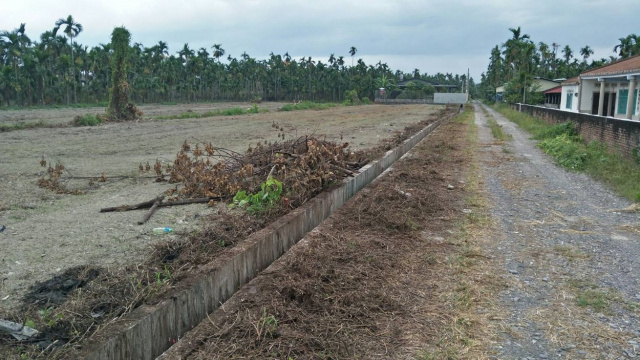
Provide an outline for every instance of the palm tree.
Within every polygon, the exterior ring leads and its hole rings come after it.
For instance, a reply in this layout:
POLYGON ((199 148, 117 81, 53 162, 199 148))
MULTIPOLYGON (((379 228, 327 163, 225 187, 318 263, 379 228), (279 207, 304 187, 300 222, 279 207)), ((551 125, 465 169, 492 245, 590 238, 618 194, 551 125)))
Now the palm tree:
POLYGON ((569 65, 570 61, 573 56, 573 52, 569 45, 567 45, 563 48, 562 52, 563 52, 566 65, 569 65))
POLYGON ((529 34, 521 34, 522 32, 520 27, 516 28, 509 28, 509 31, 512 32, 512 38, 506 41, 502 46, 504 48, 505 62, 508 68, 507 76, 513 76, 519 72, 522 63, 527 59, 524 59, 522 50, 525 45, 531 43, 529 34))
POLYGON ((352 46, 349 51, 350 56, 351 54, 352 60, 352 66, 350 70, 350 87, 351 89, 352 85, 353 69, 352 71, 353 65, 354 57, 357 52, 357 50, 355 46, 352 46))
POLYGON ((55 26, 53 30, 53 34, 56 35, 61 26, 64 26, 63 32, 68 36, 71 42, 71 64, 73 75, 74 97, 74 102, 77 103, 76 87, 75 70, 74 61, 73 42, 73 38, 78 36, 80 32, 82 32, 83 28, 81 24, 74 21, 72 15, 68 15, 66 19, 61 18, 55 22, 55 26))
POLYGON ((349 51, 350 56, 351 54, 352 60, 352 68, 353 66, 354 57, 357 52, 357 50, 355 46, 352 46, 349 51))
POLYGON ((221 44, 214 44, 212 47, 213 50, 214 48, 213 56, 219 63, 219 58, 225 55, 225 51, 222 47, 221 49, 221 44))
POLYGON ((586 47, 581 48, 580 53, 583 57, 583 60, 586 62, 589 57, 594 54, 594 52, 590 47, 589 45, 584 46, 586 47))
POLYGON ((620 43, 614 47, 613 51, 618 53, 621 58, 624 58, 639 54, 640 54, 640 36, 633 34, 631 34, 623 38, 619 38, 620 43))
POLYGON ((25 35, 25 25, 23 22, 19 28, 12 31, 13 32, 4 31, 0 32, 0 48, 5 48, 7 62, 10 61, 13 66, 14 76, 14 82, 11 87, 16 91, 16 102, 20 102, 20 95, 21 85, 19 81, 19 75, 20 65, 25 63, 25 50, 27 46, 31 44, 31 40, 25 35))

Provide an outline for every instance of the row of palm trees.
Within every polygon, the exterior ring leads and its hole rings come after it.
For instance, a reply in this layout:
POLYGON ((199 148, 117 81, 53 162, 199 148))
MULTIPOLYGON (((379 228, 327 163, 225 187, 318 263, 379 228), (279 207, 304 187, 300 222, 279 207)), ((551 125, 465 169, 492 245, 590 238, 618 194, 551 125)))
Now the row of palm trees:
MULTIPOLYGON (((351 66, 345 64, 344 56, 330 55, 327 62, 313 60, 311 56, 295 59, 287 53, 282 55, 271 53, 268 59, 259 60, 243 52, 238 59, 227 54, 220 43, 207 48, 192 49, 187 43, 176 53, 171 54, 166 42, 160 41, 149 48, 137 42, 131 46, 128 74, 130 100, 140 103, 212 101, 223 100, 288 100, 343 101, 345 90, 356 90, 361 97, 373 98, 382 78, 386 87, 391 87, 399 80, 416 77, 444 84, 460 82, 459 75, 437 73, 433 76, 421 74, 418 69, 410 73, 391 70, 386 63, 367 64, 361 59, 355 59, 357 47, 350 47, 351 66)), ((0 31, 0 104, 24 106, 43 104, 93 103, 107 101, 109 97, 111 44, 103 44, 90 48, 74 41, 83 30, 83 26, 70 15, 57 21, 54 28, 41 34, 39 41, 32 41, 25 35, 25 24, 12 31, 0 31)))
MULTIPOLYGON (((529 35, 523 33, 520 27, 509 29, 512 37, 500 45, 496 45, 491 51, 490 61, 486 72, 482 74, 480 96, 490 99, 494 97, 496 87, 507 84, 513 89, 524 88, 524 84, 536 76, 550 79, 571 78, 591 68, 604 65, 618 59, 615 55, 605 58, 589 60, 594 51, 588 44, 579 50, 580 57, 576 57, 573 50, 569 45, 562 46, 555 42, 550 45, 543 42, 536 43, 532 41, 529 35)), ((632 34, 619 40, 620 43, 613 48, 613 52, 622 58, 640 54, 640 36, 632 34)), ((537 99, 531 98, 531 102, 537 99)))

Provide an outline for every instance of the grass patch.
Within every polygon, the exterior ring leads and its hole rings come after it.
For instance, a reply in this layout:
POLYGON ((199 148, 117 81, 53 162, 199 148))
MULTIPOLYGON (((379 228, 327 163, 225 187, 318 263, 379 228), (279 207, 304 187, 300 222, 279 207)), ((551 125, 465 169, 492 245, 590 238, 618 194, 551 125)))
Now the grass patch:
POLYGON ((574 171, 584 172, 608 186, 621 196, 636 202, 640 201, 640 167, 637 161, 623 156, 618 152, 611 149, 604 143, 593 141, 587 144, 578 136, 572 124, 568 123, 553 125, 548 125, 542 120, 511 109, 505 103, 495 107, 499 112, 531 134, 534 139, 540 140, 538 146, 554 158, 557 163, 569 170, 574 171))
POLYGON ((505 133, 504 132, 501 125, 499 125, 495 119, 491 117, 487 119, 488 124, 491 130, 491 132, 494 138, 501 141, 505 141, 511 138, 511 136, 505 133))
POLYGON ((303 101, 297 104, 288 104, 279 109, 282 111, 311 110, 309 109, 317 110, 323 110, 334 107, 339 106, 334 103, 319 103, 308 101, 303 101))
POLYGON ((25 123, 5 124, 0 124, 0 133, 3 132, 7 132, 11 131, 29 129, 47 127, 52 127, 50 124, 44 121, 40 120, 41 121, 25 123))
POLYGON ((257 104, 253 104, 253 106, 246 109, 237 107, 219 110, 204 112, 206 113, 197 113, 190 110, 177 115, 158 116, 154 118, 160 120, 173 119, 181 119, 202 118, 224 116, 233 116, 249 114, 255 114, 269 111, 265 109, 259 109, 257 104))
POLYGON ((581 307, 590 307, 595 311, 601 313, 609 311, 612 303, 621 300, 619 296, 615 292, 607 291, 598 288, 598 286, 589 282, 577 280, 571 280, 567 283, 575 295, 576 304, 581 307))
POLYGON ((91 114, 87 114, 80 116, 76 116, 72 124, 75 126, 94 126, 98 125, 102 123, 102 120, 97 115, 91 114))
POLYGON ((585 259, 589 258, 589 255, 588 255, 583 252, 578 250, 573 247, 569 246, 563 246, 559 245, 554 247, 554 250, 557 254, 562 256, 570 260, 579 259, 585 259))

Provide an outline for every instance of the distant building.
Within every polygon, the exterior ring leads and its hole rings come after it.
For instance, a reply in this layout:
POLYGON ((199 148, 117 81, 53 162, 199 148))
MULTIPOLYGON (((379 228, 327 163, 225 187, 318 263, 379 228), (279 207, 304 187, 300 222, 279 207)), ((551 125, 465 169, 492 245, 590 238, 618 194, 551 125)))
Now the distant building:
MULTIPOLYGON (((560 86, 560 81, 551 80, 539 77, 535 77, 531 83, 527 87, 532 90, 538 93, 541 92, 543 93, 548 90, 560 86)), ((504 100, 504 95, 505 87, 504 85, 496 88, 496 101, 500 101, 504 100)))
POLYGON ((559 109, 561 100, 562 86, 557 86, 552 88, 545 91, 544 92, 545 99, 544 104, 545 107, 559 109))
POLYGON ((548 90, 556 87, 559 86, 560 82, 552 80, 539 77, 535 77, 533 80, 532 84, 530 86, 531 89, 533 89, 537 92, 544 92, 548 90))

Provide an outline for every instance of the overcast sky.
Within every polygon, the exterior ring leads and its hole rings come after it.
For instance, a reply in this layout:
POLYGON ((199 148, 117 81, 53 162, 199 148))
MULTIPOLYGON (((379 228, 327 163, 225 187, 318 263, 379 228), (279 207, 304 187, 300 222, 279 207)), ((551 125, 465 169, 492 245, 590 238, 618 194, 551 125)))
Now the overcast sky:
POLYGON ((132 41, 149 47, 161 40, 168 43, 170 53, 175 53, 187 42, 192 49, 208 48, 219 42, 229 55, 239 58, 243 51, 258 59, 267 58, 270 53, 282 54, 286 52, 298 59, 303 56, 325 61, 331 53, 349 59, 349 48, 354 45, 357 49, 356 59, 361 58, 368 64, 383 62, 392 68, 409 72, 416 68, 431 75, 438 72, 463 74, 470 68, 471 75, 478 83, 488 64, 491 47, 506 41, 511 35, 507 28, 521 26, 523 33, 531 35, 532 41, 570 45, 578 58, 581 46, 590 45, 595 51, 594 58, 610 57, 619 38, 640 31, 637 20, 640 7, 639 0, 439 0, 124 0, 0 0, 0 30, 12 30, 25 22, 27 35, 33 40, 38 40, 41 33, 52 28, 56 20, 70 14, 85 28, 76 41, 90 47, 109 42, 113 27, 124 26, 132 33, 132 41))

